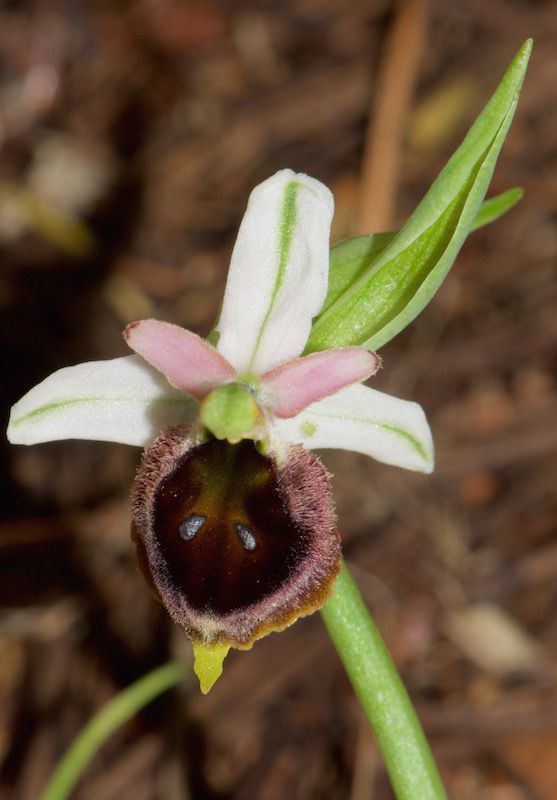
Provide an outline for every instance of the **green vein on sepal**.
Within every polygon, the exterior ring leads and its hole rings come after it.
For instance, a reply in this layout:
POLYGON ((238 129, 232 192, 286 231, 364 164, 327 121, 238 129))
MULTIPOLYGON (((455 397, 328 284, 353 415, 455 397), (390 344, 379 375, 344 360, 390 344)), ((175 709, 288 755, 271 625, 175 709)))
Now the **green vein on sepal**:
MULTIPOLYGON (((141 398, 97 397, 80 397, 69 400, 62 400, 45 404, 28 412, 20 417, 11 416, 8 426, 7 433, 9 441, 15 432, 28 425, 33 426, 48 418, 77 406, 95 405, 99 407, 106 406, 114 406, 117 402, 127 406, 134 405, 145 405, 146 400, 141 398)), ((178 408, 182 406, 186 407, 188 403, 175 397, 159 397, 148 401, 151 414, 154 408, 173 405, 178 408)))
MULTIPOLYGON (((376 420, 371 420, 364 417, 345 416, 337 414, 328 414, 314 411, 310 413, 312 417, 332 418, 336 420, 341 420, 352 423, 357 422, 365 425, 383 429, 403 438, 425 463, 429 465, 433 464, 433 456, 419 439, 405 429, 392 423, 380 422, 376 420)), ((308 423, 314 428, 309 434, 305 428, 301 428, 308 438, 314 434, 316 429, 312 422, 308 423)), ((303 425, 309 424, 305 421, 303 425)))
POLYGON ((285 276, 297 219, 297 209, 296 202, 298 189, 300 184, 296 181, 290 181, 285 185, 280 214, 279 227, 279 246, 277 270, 276 278, 268 308, 260 328, 251 360, 252 365, 255 360, 267 325, 270 318, 285 276))
POLYGON ((426 464, 431 464, 432 460, 431 456, 420 440, 415 437, 407 431, 398 427, 397 426, 385 423, 375 423, 380 427, 405 439, 408 443, 423 460, 426 464))
MULTIPOLYGON (((27 422, 41 419, 46 415, 59 412, 75 406, 90 404, 109 405, 120 403, 127 405, 134 404, 140 404, 145 405, 145 399, 139 398, 119 398, 115 397, 105 398, 92 397, 88 398, 76 398, 69 400, 60 401, 48 403, 30 411, 18 418, 11 418, 9 424, 9 429, 16 428, 27 422)), ((147 401, 150 407, 160 404, 165 404, 186 405, 185 401, 170 397, 161 397, 147 401)))

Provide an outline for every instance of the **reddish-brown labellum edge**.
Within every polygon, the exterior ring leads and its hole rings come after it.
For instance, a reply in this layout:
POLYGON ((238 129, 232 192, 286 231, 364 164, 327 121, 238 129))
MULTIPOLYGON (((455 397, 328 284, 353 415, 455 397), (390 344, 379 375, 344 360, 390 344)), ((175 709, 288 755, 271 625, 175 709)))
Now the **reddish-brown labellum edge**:
POLYGON ((168 429, 145 451, 132 494, 133 515, 132 534, 141 571, 169 612, 194 643, 229 645, 247 650, 255 640, 271 632, 282 630, 297 619, 319 609, 330 595, 340 564, 340 542, 333 508, 329 477, 319 459, 299 445, 290 445, 281 456, 280 464, 270 455, 261 455, 252 441, 246 440, 234 445, 218 440, 201 442, 188 427, 168 429))

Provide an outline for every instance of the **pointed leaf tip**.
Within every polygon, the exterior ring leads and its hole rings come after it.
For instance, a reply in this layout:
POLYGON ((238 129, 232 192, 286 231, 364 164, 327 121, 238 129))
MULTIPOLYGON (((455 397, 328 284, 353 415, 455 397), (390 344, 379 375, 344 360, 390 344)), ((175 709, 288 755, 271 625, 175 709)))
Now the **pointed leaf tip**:
POLYGON ((477 230, 495 221, 512 209, 522 198, 524 194, 524 190, 520 187, 514 187, 494 197, 485 200, 480 208, 472 226, 471 231, 477 230))
POLYGON ((534 41, 532 37, 529 37, 523 44, 519 50, 519 54, 526 56, 530 56, 533 46, 534 41))
POLYGON ((230 647, 227 645, 209 645, 193 643, 194 659, 194 671, 199 680, 201 693, 205 695, 209 692, 222 673, 223 669, 223 662, 229 651, 230 647))

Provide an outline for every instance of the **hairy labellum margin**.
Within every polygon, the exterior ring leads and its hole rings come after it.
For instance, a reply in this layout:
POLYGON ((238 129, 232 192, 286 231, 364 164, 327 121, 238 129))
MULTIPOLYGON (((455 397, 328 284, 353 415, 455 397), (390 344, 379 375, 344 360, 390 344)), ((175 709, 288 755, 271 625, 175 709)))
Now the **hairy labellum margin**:
POLYGON ((257 639, 273 631, 280 631, 300 617, 319 609, 331 593, 340 562, 340 541, 336 526, 328 473, 318 459, 300 445, 289 445, 279 460, 271 454, 262 455, 250 439, 234 444, 215 439, 201 443, 189 427, 165 430, 145 451, 132 494, 133 513, 132 534, 141 570, 175 621, 181 625, 194 644, 227 645, 246 650, 257 639))

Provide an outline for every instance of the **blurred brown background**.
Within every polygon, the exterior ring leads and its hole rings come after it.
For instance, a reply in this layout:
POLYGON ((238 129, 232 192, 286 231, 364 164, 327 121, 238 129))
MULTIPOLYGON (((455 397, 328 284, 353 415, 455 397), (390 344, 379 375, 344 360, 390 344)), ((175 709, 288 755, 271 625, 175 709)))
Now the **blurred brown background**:
MULTIPOLYGON (((555 385, 557 214, 557 3, 530 0, 415 0, 398 6, 389 0, 287 0, 280 2, 197 0, 37 0, 0 6, 0 345, 2 413, 35 382, 65 364, 126 354, 120 331, 129 320, 154 315, 206 334, 217 312, 234 237, 251 187, 285 165, 318 177, 334 189, 337 205, 334 240, 360 229, 388 229, 404 221, 473 120, 526 36, 535 37, 535 49, 519 108, 490 193, 522 184, 527 196, 504 220, 471 236, 445 286, 418 321, 382 351, 386 366, 373 386, 423 403, 439 450, 436 474, 418 477, 350 453, 324 453, 334 480, 346 556, 412 693, 453 800, 554 800, 557 796, 557 543, 555 539, 557 414, 555 385), (372 190, 376 205, 363 207, 358 193, 372 190)), ((35 800, 59 757, 94 711, 122 687, 169 657, 191 658, 188 644, 151 597, 134 567, 128 535, 128 492, 140 454, 131 447, 72 441, 19 449, 1 443, 0 589, 0 794, 8 800, 35 800)), ((279 800, 387 800, 392 797, 370 735, 317 614, 227 660, 224 676, 205 699, 191 680, 181 691, 160 700, 111 738, 79 784, 76 800, 279 800)))

